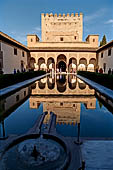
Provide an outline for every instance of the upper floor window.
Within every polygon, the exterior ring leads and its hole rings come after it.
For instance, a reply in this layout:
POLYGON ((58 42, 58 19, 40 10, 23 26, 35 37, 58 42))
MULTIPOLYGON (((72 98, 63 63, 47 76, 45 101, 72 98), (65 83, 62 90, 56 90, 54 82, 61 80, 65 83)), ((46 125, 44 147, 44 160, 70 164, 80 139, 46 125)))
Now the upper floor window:
POLYGON ((25 54, 24 56, 24 51, 22 51, 22 55, 24 58, 25 54))
POLYGON ((33 42, 33 39, 31 37, 31 42, 33 42))
POLYGON ((75 41, 77 37, 75 35, 74 37, 75 41))
POLYGON ((95 42, 95 39, 93 39, 93 42, 95 42))
POLYGON ((18 49, 14 48, 14 55, 17 55, 17 50, 18 49))
POLYGON ((101 58, 103 58, 103 51, 101 54, 101 58))
POLYGON ((108 56, 111 56, 111 49, 108 49, 108 56))
POLYGON ((63 41, 63 37, 62 38, 61 36, 60 41, 63 41))

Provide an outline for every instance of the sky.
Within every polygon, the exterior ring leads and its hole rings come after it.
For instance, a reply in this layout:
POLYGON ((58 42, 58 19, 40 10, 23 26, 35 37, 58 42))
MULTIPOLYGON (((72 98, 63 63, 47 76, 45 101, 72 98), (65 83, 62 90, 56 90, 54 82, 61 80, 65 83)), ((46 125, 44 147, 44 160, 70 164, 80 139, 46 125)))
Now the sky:
POLYGON ((82 12, 83 14, 83 41, 85 41, 86 37, 90 34, 98 34, 99 36, 99 41, 102 40, 103 35, 105 34, 108 42, 112 40, 113 40, 113 0, 0 0, 0 31, 1 31, 7 34, 18 41, 26 45, 27 43, 27 34, 37 34, 41 41, 41 13, 58 13, 56 14, 62 13, 60 14, 66 13, 64 14, 71 13, 78 13, 82 12))

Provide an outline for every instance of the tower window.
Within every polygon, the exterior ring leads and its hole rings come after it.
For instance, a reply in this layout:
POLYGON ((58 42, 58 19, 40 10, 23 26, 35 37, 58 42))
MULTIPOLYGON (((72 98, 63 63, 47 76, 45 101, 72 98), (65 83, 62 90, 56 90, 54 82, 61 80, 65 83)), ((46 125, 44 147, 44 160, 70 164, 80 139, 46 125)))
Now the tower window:
POLYGON ((33 39, 31 37, 31 42, 33 42, 33 39))
POLYGON ((62 38, 61 36, 60 41, 63 41, 63 37, 62 38))
POLYGON ((74 37, 75 41, 77 37, 75 35, 74 37))
POLYGON ((93 42, 95 42, 95 39, 93 39, 93 42))

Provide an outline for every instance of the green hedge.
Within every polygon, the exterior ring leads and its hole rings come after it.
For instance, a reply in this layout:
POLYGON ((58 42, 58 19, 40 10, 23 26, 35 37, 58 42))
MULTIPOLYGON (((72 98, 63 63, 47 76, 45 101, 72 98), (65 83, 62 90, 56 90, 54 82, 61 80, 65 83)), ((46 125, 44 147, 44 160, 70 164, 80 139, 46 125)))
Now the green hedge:
POLYGON ((11 85, 21 82, 25 80, 29 79, 42 75, 46 73, 45 71, 29 71, 31 72, 27 72, 12 74, 6 74, 0 75, 0 89, 4 88, 11 85))
POLYGON ((84 71, 78 71, 78 75, 84 76, 85 77, 102 85, 113 90, 113 75, 104 74, 92 72, 84 71))

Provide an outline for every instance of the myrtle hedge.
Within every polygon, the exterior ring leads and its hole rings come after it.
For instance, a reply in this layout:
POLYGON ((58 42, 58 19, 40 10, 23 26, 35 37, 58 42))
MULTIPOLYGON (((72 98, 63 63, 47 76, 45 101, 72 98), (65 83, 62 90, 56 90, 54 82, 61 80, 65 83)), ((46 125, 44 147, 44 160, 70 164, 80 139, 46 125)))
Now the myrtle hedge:
POLYGON ((29 71, 31 72, 27 72, 12 74, 4 74, 0 75, 0 89, 4 88, 11 85, 21 82, 25 80, 27 80, 38 76, 42 75, 46 73, 45 71, 29 71))
POLYGON ((113 75, 111 74, 112 75, 107 74, 103 74, 94 72, 82 71, 78 71, 78 73, 77 74, 87 78, 100 84, 108 88, 113 90, 113 75))

